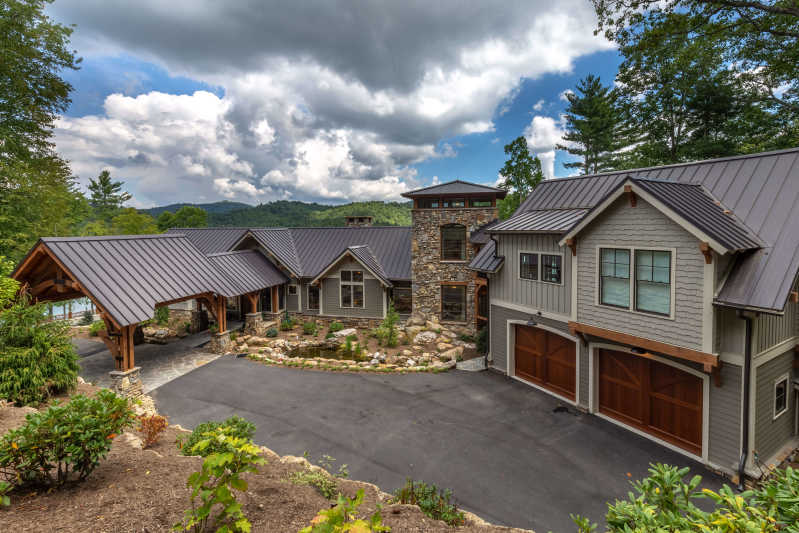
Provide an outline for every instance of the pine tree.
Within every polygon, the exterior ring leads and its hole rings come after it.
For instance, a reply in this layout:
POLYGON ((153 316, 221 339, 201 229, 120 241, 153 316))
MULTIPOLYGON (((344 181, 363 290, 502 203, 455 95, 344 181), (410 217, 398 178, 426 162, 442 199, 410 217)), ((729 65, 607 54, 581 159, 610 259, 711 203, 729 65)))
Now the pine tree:
POLYGON ((122 191, 123 182, 119 181, 112 181, 108 170, 103 170, 96 180, 92 179, 88 187, 91 194, 90 201, 90 205, 94 209, 96 218, 102 221, 109 222, 119 211, 122 207, 124 203, 131 199, 131 194, 122 191))
POLYGON ((544 178, 540 160, 530 154, 525 137, 519 136, 504 147, 505 154, 509 156, 499 174, 504 178, 497 186, 508 191, 506 198, 499 203, 499 215, 501 219, 505 219, 512 215, 524 200, 544 178))
POLYGON ((623 128, 623 116, 620 108, 617 104, 617 94, 608 87, 603 86, 599 77, 589 75, 577 83, 577 92, 567 94, 569 103, 565 117, 567 133, 562 138, 569 144, 558 144, 557 148, 582 158, 581 161, 565 163, 566 168, 579 168, 583 174, 591 174, 614 169, 618 163, 617 152, 627 144, 627 135, 623 128))

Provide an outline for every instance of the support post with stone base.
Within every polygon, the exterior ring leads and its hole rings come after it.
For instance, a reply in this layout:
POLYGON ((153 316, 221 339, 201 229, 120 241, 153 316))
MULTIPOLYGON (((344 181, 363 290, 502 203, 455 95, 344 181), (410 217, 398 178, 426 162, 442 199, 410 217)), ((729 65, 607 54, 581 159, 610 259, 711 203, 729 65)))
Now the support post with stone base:
POLYGON ((140 376, 140 367, 134 367, 128 370, 114 370, 109 373, 112 381, 111 390, 117 394, 129 398, 134 399, 140 397, 143 393, 143 385, 140 376))
POLYGON ((245 316, 244 333, 249 335, 260 336, 264 335, 264 322, 262 314, 258 311, 253 313, 247 313, 245 316))
POLYGON ((226 331, 212 334, 211 339, 208 345, 208 348, 211 353, 222 354, 229 352, 232 346, 232 342, 230 338, 230 331, 226 331))

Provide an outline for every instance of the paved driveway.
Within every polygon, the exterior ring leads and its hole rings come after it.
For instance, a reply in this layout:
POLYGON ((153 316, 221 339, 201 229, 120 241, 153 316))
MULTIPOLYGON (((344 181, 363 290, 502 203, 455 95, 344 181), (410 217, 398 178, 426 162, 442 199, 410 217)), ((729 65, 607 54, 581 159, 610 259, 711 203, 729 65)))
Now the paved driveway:
POLYGON ((159 410, 184 427, 237 414, 258 424, 256 440, 282 455, 309 452, 313 460, 326 453, 349 465, 350 477, 375 483, 388 492, 402 484, 407 476, 452 488, 458 504, 491 522, 534 529, 540 533, 575 531, 568 513, 580 513, 598 521, 604 517, 607 501, 627 495, 629 479, 644 477, 649 461, 691 466, 705 477, 709 486, 716 488, 721 481, 691 460, 593 416, 555 409, 561 405, 555 398, 493 372, 395 375, 343 374, 270 367, 241 358, 223 357, 152 391, 159 410))

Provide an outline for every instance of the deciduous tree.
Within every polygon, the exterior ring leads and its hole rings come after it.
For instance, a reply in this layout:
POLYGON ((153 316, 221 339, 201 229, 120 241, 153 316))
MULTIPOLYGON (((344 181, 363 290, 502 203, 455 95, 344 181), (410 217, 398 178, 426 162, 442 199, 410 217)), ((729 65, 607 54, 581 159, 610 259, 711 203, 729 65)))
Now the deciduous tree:
POLYGON ((529 194, 544 178, 540 160, 530 154, 525 137, 519 136, 504 147, 504 151, 508 158, 500 171, 502 179, 498 186, 508 191, 507 197, 499 202, 499 218, 505 219, 511 216, 529 194))

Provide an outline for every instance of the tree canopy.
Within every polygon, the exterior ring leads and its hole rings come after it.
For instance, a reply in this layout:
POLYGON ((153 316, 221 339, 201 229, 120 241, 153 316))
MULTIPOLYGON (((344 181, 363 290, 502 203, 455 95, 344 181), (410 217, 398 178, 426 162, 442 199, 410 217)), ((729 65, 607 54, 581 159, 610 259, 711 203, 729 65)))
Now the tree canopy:
POLYGON ((506 219, 512 215, 521 203, 544 178, 540 160, 530 154, 525 136, 519 136, 510 143, 504 146, 504 151, 508 158, 499 172, 502 178, 498 186, 508 192, 507 196, 498 203, 499 218, 506 219))
POLYGON ((123 181, 112 181, 109 170, 102 170, 97 179, 91 179, 88 188, 90 192, 90 198, 89 202, 95 213, 95 218, 108 223, 122 208, 125 202, 133 198, 129 193, 122 191, 123 181))
POLYGON ((180 208, 174 214, 169 211, 165 211, 160 214, 157 219, 157 226, 160 231, 165 231, 172 227, 183 228, 188 228, 207 227, 208 223, 208 215, 206 211, 199 207, 186 205, 180 208))

